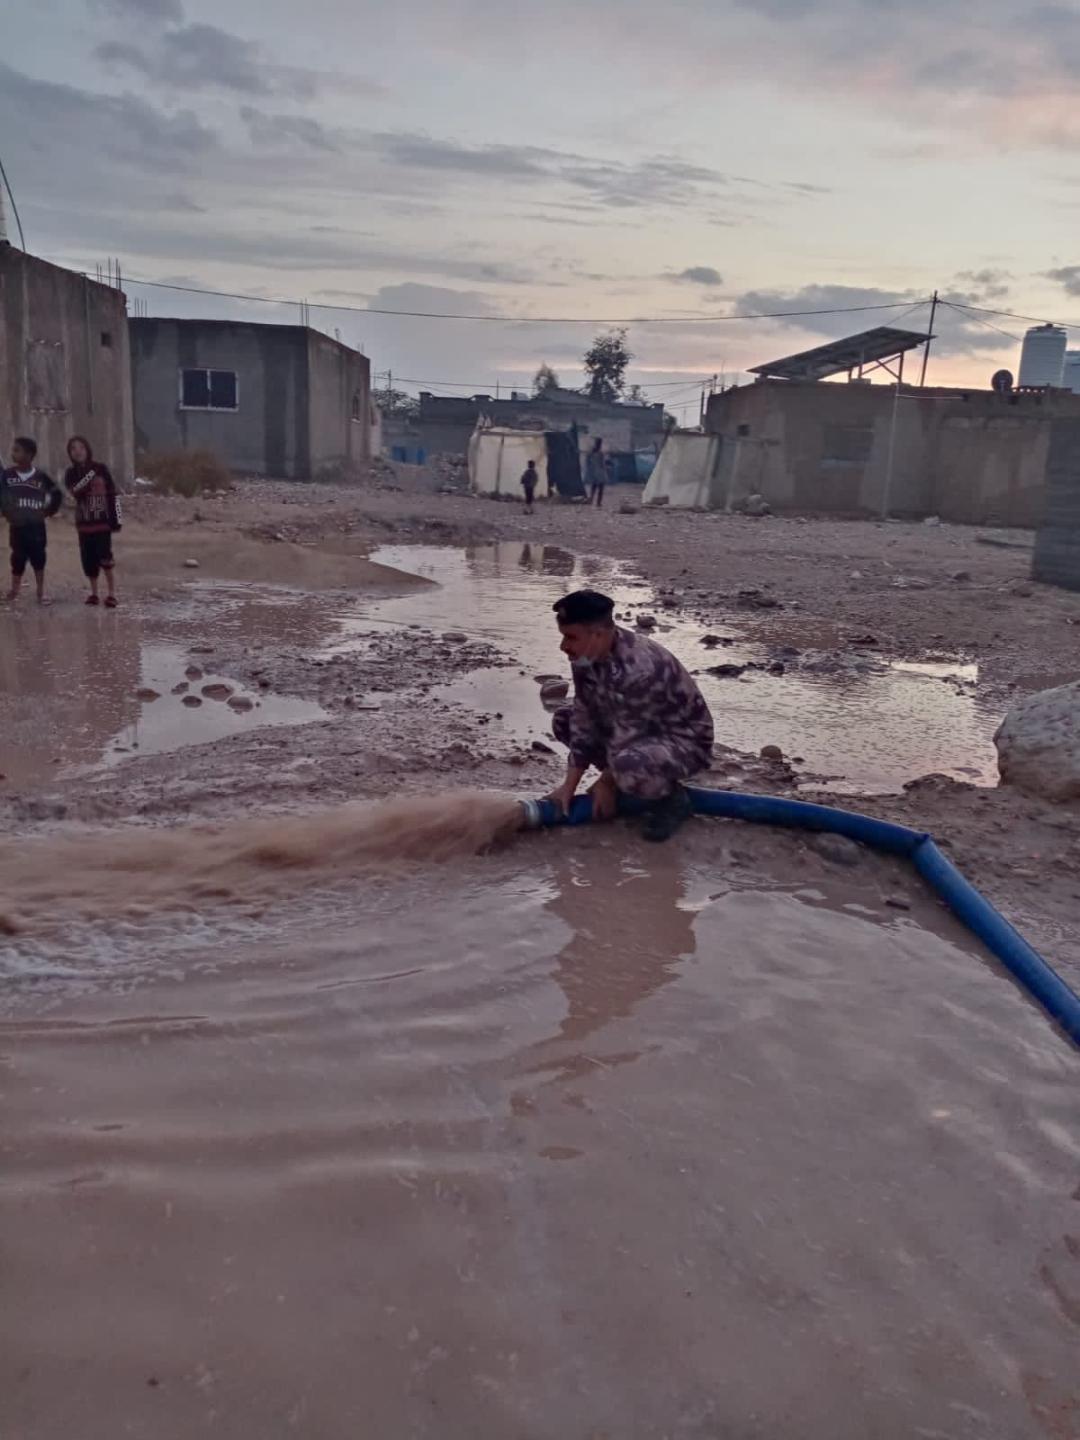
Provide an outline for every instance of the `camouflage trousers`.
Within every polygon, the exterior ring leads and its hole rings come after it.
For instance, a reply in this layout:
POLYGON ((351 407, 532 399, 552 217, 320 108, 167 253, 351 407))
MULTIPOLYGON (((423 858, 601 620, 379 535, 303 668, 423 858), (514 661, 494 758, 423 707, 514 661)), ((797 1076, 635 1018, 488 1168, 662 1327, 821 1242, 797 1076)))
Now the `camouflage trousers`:
MULTIPOLYGON (((589 763, 597 768, 610 770, 620 793, 643 800, 660 800, 671 794, 679 782, 686 780, 707 767, 710 758, 702 755, 701 747, 674 739, 647 739, 630 742, 618 749, 589 755, 589 763)), ((552 729, 555 739, 569 747, 572 708, 568 706, 553 712, 552 729)))

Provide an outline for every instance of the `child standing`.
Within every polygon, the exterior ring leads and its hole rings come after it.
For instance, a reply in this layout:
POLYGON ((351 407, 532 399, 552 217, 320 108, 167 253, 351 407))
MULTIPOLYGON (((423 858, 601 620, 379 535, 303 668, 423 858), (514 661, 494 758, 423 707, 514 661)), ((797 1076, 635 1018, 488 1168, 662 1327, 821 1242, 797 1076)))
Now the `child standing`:
POLYGON ((100 572, 104 572, 107 589, 105 607, 115 609, 118 603, 115 591, 112 534, 121 528, 120 508, 114 481, 107 466, 94 460, 89 442, 83 436, 72 436, 68 443, 67 451, 71 464, 65 475, 65 487, 76 500, 76 523, 83 571, 89 582, 91 592, 84 603, 94 606, 99 605, 98 586, 100 572))
POLYGON ((13 465, 0 474, 0 512, 9 525, 12 579, 7 598, 12 601, 17 598, 27 564, 34 570, 38 604, 45 604, 44 581, 47 553, 46 520, 56 513, 62 502, 62 493, 50 476, 35 467, 37 444, 31 437, 16 437, 11 454, 13 465))
POLYGON ((520 483, 524 491, 525 513, 532 514, 535 492, 539 477, 535 460, 529 459, 527 466, 520 479, 520 483))

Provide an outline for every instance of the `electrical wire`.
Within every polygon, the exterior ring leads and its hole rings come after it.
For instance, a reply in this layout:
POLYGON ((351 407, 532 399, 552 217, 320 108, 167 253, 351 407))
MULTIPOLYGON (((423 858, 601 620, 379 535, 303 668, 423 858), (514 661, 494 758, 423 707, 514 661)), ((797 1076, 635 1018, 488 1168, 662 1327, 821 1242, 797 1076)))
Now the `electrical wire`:
POLYGON ((26 251, 25 239, 16 201, 1 159, 0 160, 0 179, 9 197, 20 240, 20 245, 23 251, 26 251))
MULTIPOLYGON (((316 304, 316 309, 371 315, 508 324, 672 325, 733 323, 752 320, 793 318, 897 309, 897 302, 884 304, 754 313, 735 315, 664 317, 516 316, 399 310, 363 306, 316 304)), ((126 276, 127 283, 180 292, 258 303, 294 306, 311 303, 304 301, 219 291, 204 287, 187 286, 126 276)))
POLYGON ((945 302, 939 299, 939 304, 947 303, 968 311, 1020 320, 1037 324, 1053 324, 1066 329, 1080 330, 1080 321, 1073 321, 1059 320, 1049 321, 1044 317, 1037 317, 1001 309, 965 304, 961 302, 945 302))
POLYGON ((939 300, 939 306, 944 306, 960 314, 962 318, 968 318, 1005 337, 1016 343, 1021 343, 1021 338, 984 319, 978 314, 972 312, 973 308, 958 302, 939 300))

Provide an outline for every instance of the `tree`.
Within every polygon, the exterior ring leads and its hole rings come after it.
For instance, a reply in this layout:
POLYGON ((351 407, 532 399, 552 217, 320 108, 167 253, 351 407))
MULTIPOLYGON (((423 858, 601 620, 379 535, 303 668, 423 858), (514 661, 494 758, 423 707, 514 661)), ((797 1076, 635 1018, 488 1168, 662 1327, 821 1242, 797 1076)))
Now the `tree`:
POLYGON ((416 420, 419 415, 419 402, 417 398, 399 390, 387 387, 381 390, 376 389, 372 390, 372 399, 379 409, 384 418, 396 418, 408 421, 416 420))
POLYGON ((544 362, 539 367, 534 377, 533 384, 533 391, 535 396, 539 396, 549 389, 559 388, 559 379, 557 374, 550 365, 544 362))
POLYGON ((624 398, 626 404, 647 405, 651 403, 645 390, 640 384, 636 383, 629 387, 624 398))
POLYGON ((586 391, 593 400, 615 401, 622 393, 625 382, 625 372, 633 356, 627 345, 627 329, 619 328, 597 335, 584 357, 584 368, 587 378, 586 391))

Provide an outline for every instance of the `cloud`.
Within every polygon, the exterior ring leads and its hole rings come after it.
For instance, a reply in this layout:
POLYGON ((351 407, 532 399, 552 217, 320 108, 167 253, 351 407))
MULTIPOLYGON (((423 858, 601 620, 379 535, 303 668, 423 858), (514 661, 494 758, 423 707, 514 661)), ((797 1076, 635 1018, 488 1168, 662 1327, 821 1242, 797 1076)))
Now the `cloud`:
POLYGON ((1045 272, 1046 277, 1061 285, 1067 295, 1074 297, 1080 296, 1080 265, 1070 265, 1054 268, 1045 272))
POLYGON ((709 287, 720 286, 723 282, 723 277, 716 269, 710 266, 690 266, 677 273, 669 273, 663 278, 709 287))
POLYGON ((117 15, 125 19, 133 19, 141 21, 152 20, 179 22, 183 20, 183 8, 181 0, 96 0, 97 8, 117 15))
POLYGON ((270 114, 251 106, 242 106, 239 113, 246 126, 252 143, 260 148, 280 148, 322 151, 333 154, 340 153, 342 146, 340 133, 310 117, 284 114, 270 114))
POLYGON ((280 73, 262 63, 258 45, 209 24, 197 23, 180 25, 166 30, 151 40, 152 48, 144 48, 125 42, 107 42, 97 46, 96 56, 103 64, 131 69, 156 85, 185 90, 221 89, 251 95, 269 94, 280 86, 280 73))
POLYGON ((500 312, 485 293, 474 291, 462 291, 449 288, 409 282, 381 287, 368 298, 368 308, 393 311, 465 315, 477 314, 495 316, 500 312))

